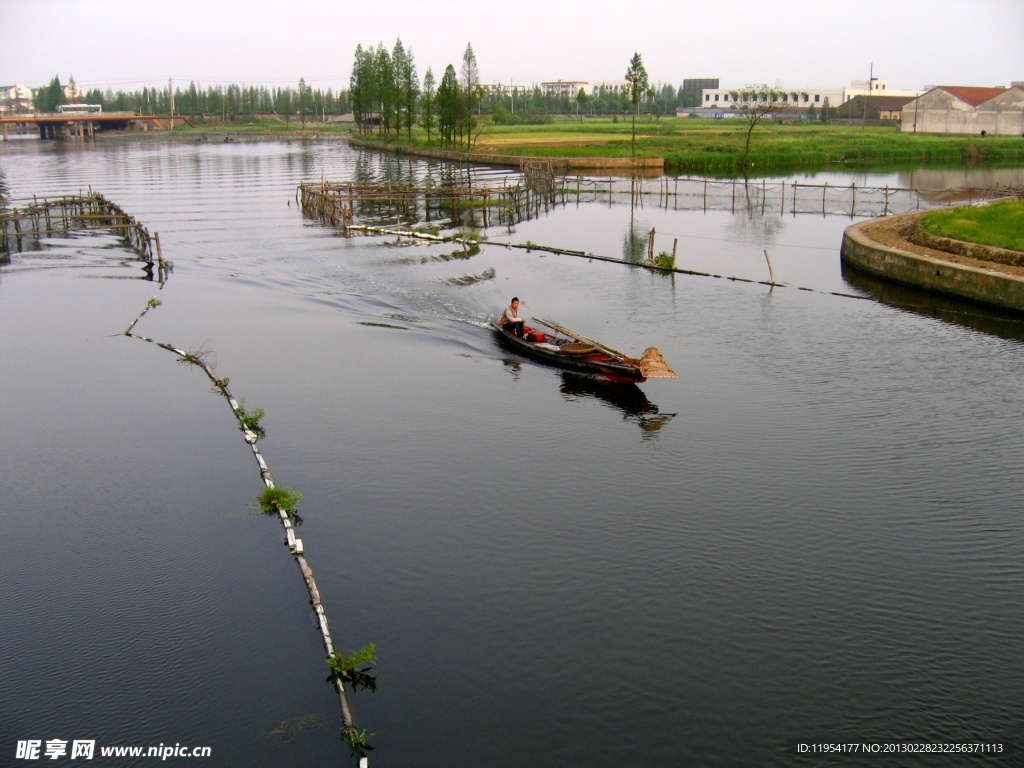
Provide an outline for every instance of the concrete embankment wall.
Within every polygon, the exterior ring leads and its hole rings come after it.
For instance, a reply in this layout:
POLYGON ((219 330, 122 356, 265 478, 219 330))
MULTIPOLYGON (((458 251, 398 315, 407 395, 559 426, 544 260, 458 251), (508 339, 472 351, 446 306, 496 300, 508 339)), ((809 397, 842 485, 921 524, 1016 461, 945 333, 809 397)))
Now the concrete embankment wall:
MULTIPOLYGON (((853 268, 877 277, 897 283, 1018 313, 1024 313, 1024 278, 994 269, 964 265, 915 253, 875 241, 864 230, 873 223, 869 221, 850 226, 845 231, 840 255, 844 263, 853 268)), ((900 218, 918 218, 920 214, 907 214, 900 218)))
POLYGON ((637 170, 644 172, 663 172, 664 161, 661 157, 619 158, 585 157, 573 158, 550 158, 504 155, 496 153, 464 152, 411 147, 376 141, 353 135, 349 140, 352 145, 392 152, 452 161, 507 166, 518 168, 522 166, 523 161, 536 160, 550 160, 556 171, 601 171, 626 172, 637 170))

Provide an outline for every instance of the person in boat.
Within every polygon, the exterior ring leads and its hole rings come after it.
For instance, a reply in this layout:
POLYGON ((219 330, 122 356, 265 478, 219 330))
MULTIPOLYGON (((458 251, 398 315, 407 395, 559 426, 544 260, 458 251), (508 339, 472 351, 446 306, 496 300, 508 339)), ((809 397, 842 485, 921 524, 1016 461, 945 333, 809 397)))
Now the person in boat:
POLYGON ((520 302, 518 297, 513 297, 509 306, 504 311, 498 322, 502 329, 509 333, 517 336, 523 339, 525 322, 523 318, 518 317, 518 309, 520 302))

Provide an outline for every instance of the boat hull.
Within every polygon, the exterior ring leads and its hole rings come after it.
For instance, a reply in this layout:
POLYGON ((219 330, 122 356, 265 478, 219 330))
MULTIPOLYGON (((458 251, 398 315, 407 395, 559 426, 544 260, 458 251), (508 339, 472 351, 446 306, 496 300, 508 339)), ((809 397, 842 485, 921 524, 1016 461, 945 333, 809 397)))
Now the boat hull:
POLYGON ((647 380, 639 366, 619 361, 596 350, 588 354, 572 354, 550 349, 542 344, 553 346, 551 336, 542 333, 543 341, 530 341, 506 332, 495 322, 492 326, 499 339, 506 347, 532 359, 557 367, 579 373, 595 375, 610 381, 625 383, 640 383, 647 380))

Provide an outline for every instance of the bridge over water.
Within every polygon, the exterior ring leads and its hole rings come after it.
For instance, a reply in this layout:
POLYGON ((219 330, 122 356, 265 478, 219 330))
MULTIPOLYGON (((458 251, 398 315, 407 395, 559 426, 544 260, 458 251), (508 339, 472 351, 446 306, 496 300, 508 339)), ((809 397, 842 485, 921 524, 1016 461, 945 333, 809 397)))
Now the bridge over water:
POLYGON ((34 126, 38 128, 41 139, 54 138, 62 136, 93 136, 98 126, 115 129, 127 129, 133 125, 142 130, 147 130, 151 124, 161 131, 168 126, 172 128, 175 121, 180 121, 191 126, 192 122, 184 115, 159 115, 155 114, 139 115, 129 112, 115 112, 113 113, 75 114, 43 113, 28 115, 19 115, 0 118, 0 126, 4 142, 8 141, 10 127, 19 127, 24 128, 34 126))

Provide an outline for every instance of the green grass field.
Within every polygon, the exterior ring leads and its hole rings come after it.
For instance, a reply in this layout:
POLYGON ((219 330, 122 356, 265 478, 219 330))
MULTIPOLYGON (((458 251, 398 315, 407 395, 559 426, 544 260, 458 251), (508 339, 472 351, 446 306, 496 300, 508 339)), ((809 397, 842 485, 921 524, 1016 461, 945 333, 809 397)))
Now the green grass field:
POLYGON ((995 204, 930 212, 922 218, 921 225, 928 234, 1019 251, 1024 251, 1024 200, 1015 200, 995 204))
MULTIPOLYGON (((975 164, 1012 165, 1024 163, 1024 141, 1020 137, 916 135, 899 132, 898 127, 824 124, 806 121, 782 124, 761 121, 754 129, 747 168, 741 167, 748 124, 744 119, 642 118, 636 122, 636 156, 664 158, 666 171, 720 175, 754 175, 791 170, 820 170, 843 166, 871 169, 896 166, 945 165, 952 167, 975 164)), ((589 157, 627 158, 631 156, 631 118, 562 118, 543 125, 496 126, 484 115, 475 148, 478 152, 556 158, 589 157)), ((298 132, 302 122, 293 117, 288 123, 281 118, 219 125, 197 125, 194 132, 298 132)), ((423 128, 414 127, 412 142, 402 136, 391 139, 392 144, 412 148, 446 149, 436 139, 428 143, 423 128)), ((305 130, 319 133, 346 132, 351 127, 307 121, 305 130)))
MULTIPOLYGON (((863 167, 898 164, 944 163, 954 165, 966 163, 1018 163, 1024 161, 1024 142, 1018 137, 979 137, 905 134, 895 127, 820 124, 815 122, 781 124, 762 122, 754 129, 747 170, 820 169, 842 164, 863 167)), ((636 155, 664 158, 666 170, 711 173, 734 173, 740 170, 748 125, 744 119, 701 119, 671 117, 656 119, 644 118, 637 121, 636 155)), ((603 118, 569 119, 537 126, 484 126, 475 145, 478 151, 527 156, 570 157, 629 157, 631 153, 631 127, 629 117, 616 120, 603 118)))

